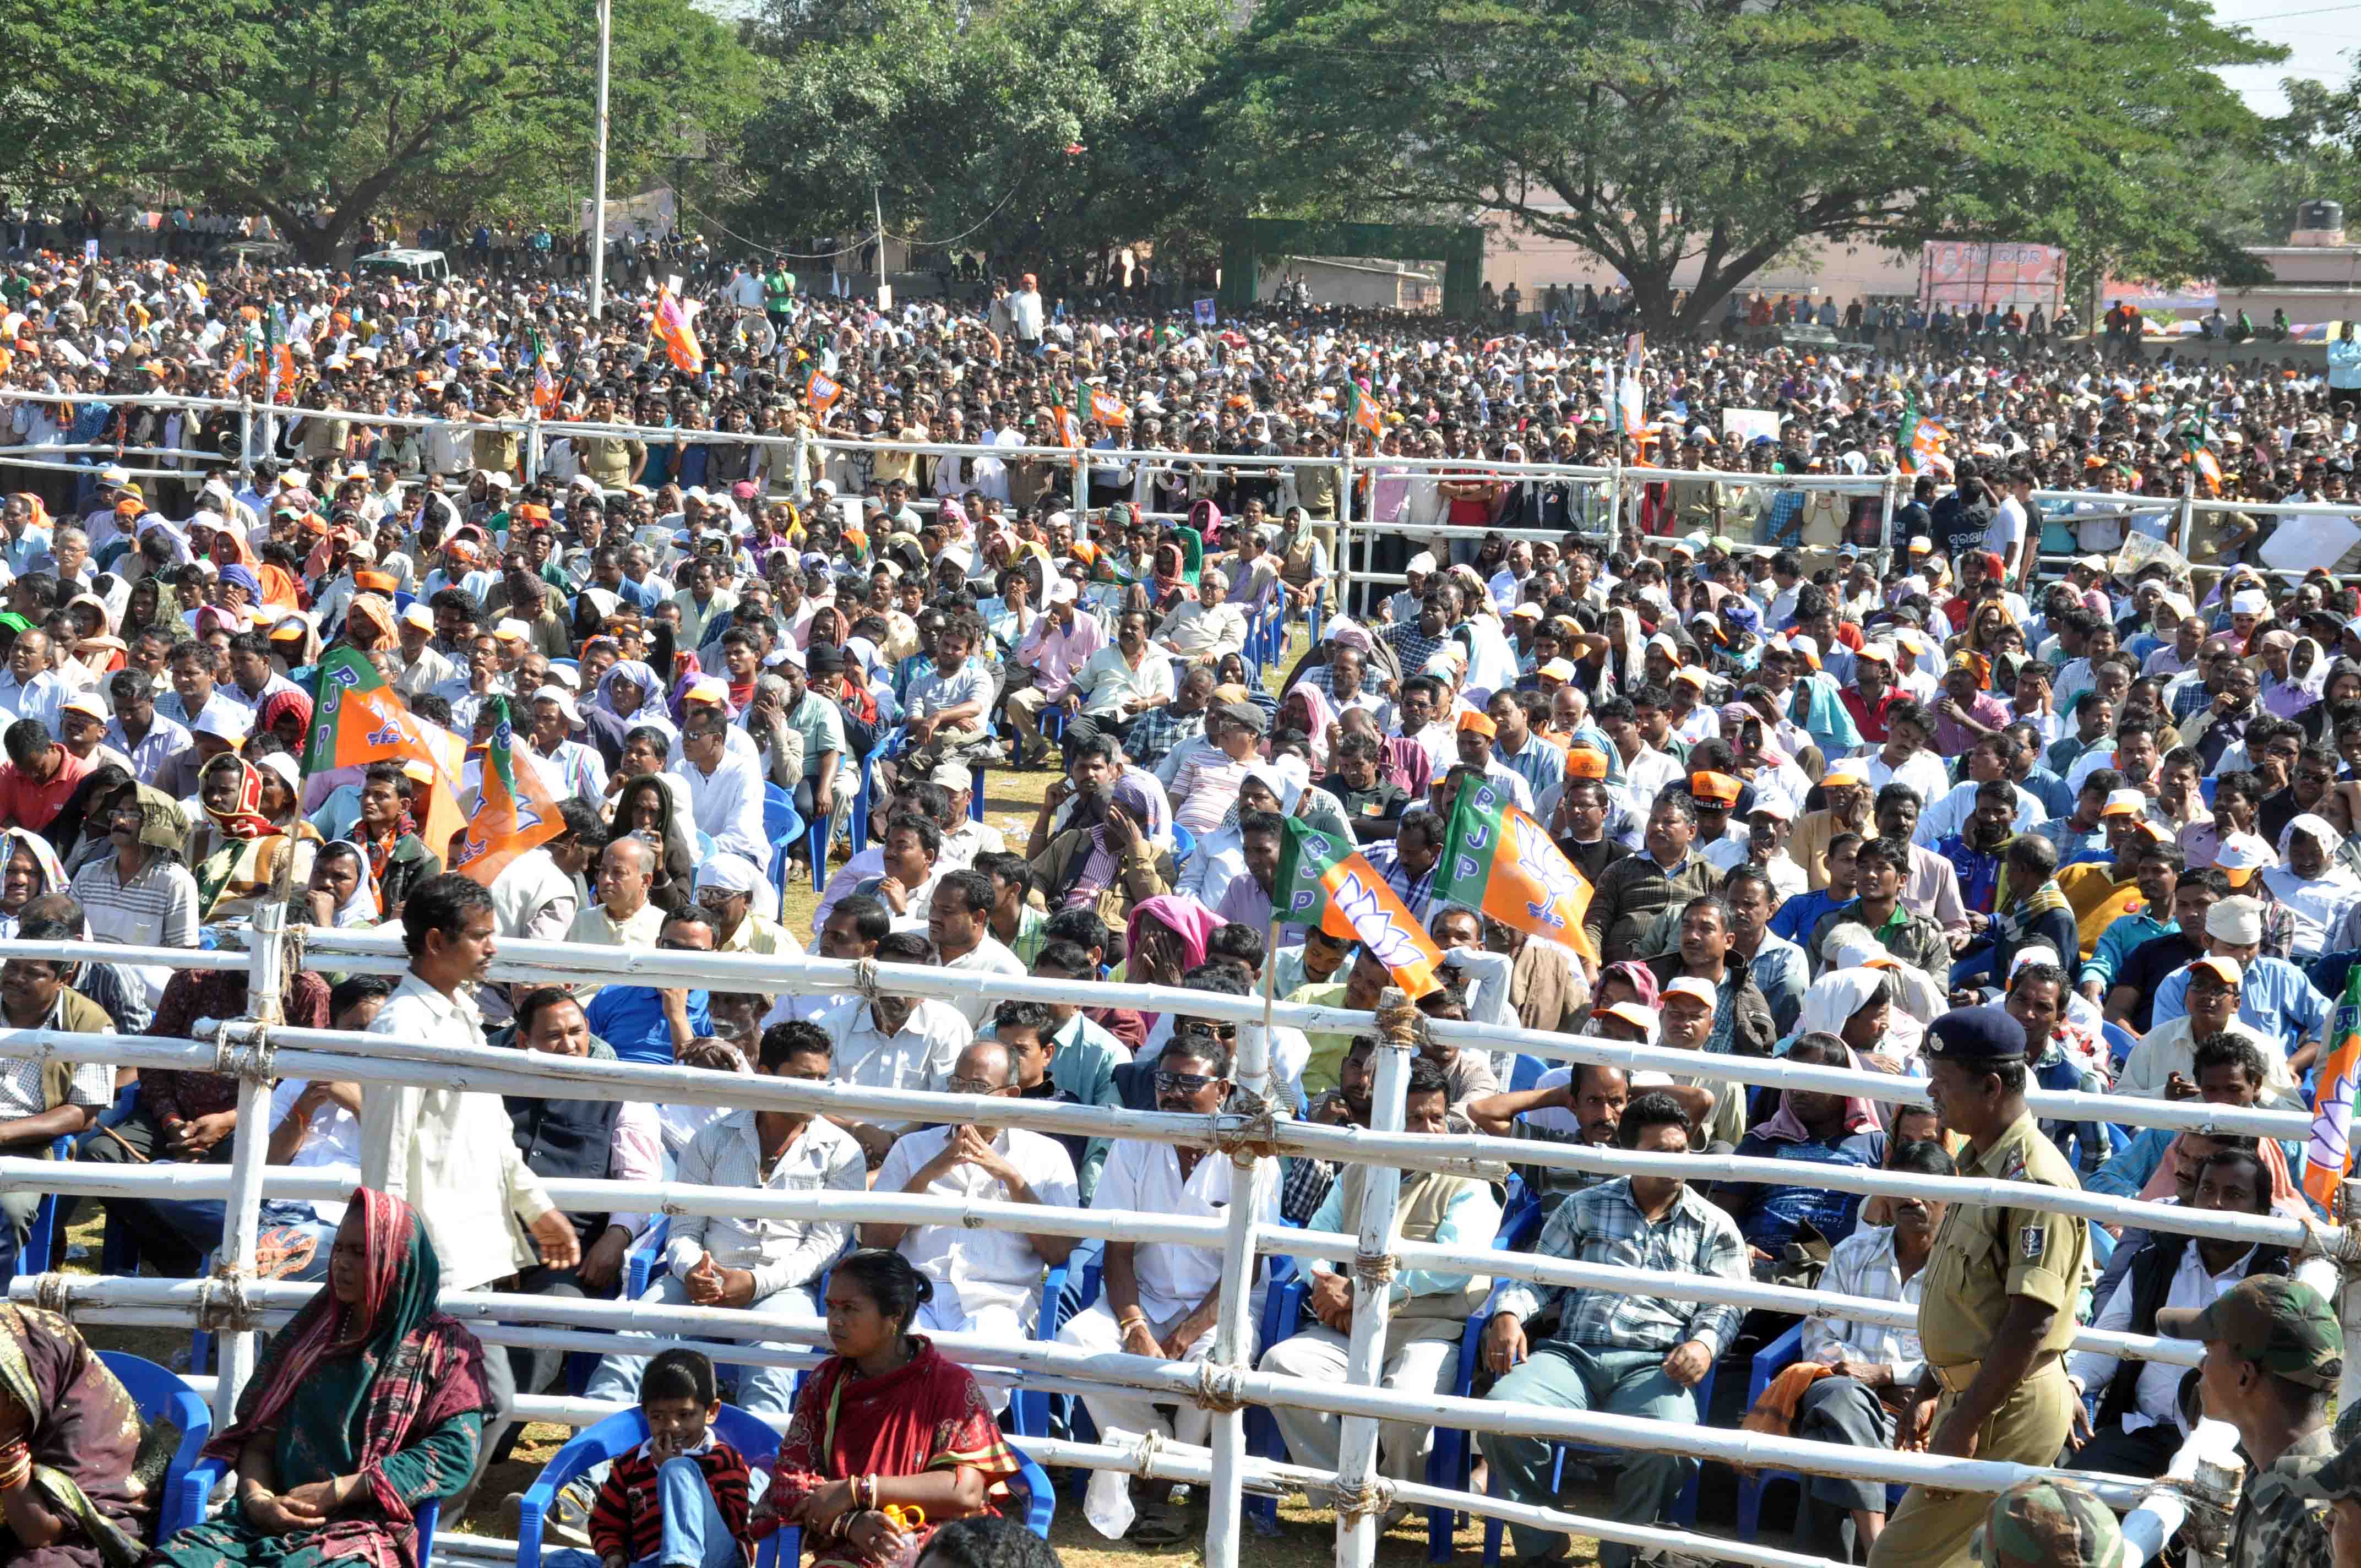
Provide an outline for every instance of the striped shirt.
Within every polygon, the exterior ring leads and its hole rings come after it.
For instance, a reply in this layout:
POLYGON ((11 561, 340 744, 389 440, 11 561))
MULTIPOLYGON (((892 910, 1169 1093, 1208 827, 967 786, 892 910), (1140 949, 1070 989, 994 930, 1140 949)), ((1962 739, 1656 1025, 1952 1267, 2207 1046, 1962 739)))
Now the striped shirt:
MULTIPOLYGON (((1623 1178, 1574 1193, 1554 1209, 1534 1249, 1536 1255, 1654 1271, 1715 1275, 1737 1283, 1752 1278, 1748 1247, 1733 1219, 1686 1183, 1662 1222, 1651 1222, 1631 1199, 1630 1179, 1623 1178)), ((1488 1313, 1510 1312, 1528 1320, 1551 1305, 1563 1305, 1555 1340, 1592 1349, 1668 1353, 1687 1340, 1700 1341, 1716 1358, 1735 1336, 1742 1313, 1733 1306, 1593 1288, 1541 1286, 1509 1280, 1495 1295, 1488 1313)))
MULTIPOLYGON (((660 1464, 653 1455, 651 1442, 643 1442, 639 1447, 614 1461, 594 1500, 588 1527, 593 1549, 602 1558, 620 1557, 627 1564, 657 1560, 664 1550, 664 1515, 661 1497, 660 1464)), ((751 1505, 749 1465, 739 1451, 708 1433, 702 1447, 681 1456, 696 1460, 725 1525, 741 1545, 746 1544, 751 1505)))

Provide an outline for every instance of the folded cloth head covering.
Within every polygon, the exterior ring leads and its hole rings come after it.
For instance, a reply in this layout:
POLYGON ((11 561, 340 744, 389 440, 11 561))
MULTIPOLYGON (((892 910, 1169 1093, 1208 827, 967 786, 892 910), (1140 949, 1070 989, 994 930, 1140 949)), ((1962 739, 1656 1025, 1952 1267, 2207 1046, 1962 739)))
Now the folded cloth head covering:
POLYGON ((313 715, 313 703, 310 695, 299 689, 288 689, 273 693, 264 698, 258 709, 258 729, 270 729, 281 717, 293 713, 303 729, 308 731, 313 715))
POLYGON ((233 564, 221 569, 221 582, 225 587, 240 587, 246 590, 250 600, 258 602, 261 597, 260 582, 256 574, 242 564, 233 564))
POLYGON ((322 847, 314 864, 327 859, 330 851, 340 850, 350 853, 357 864, 357 876, 354 892, 339 905, 332 916, 332 924, 338 928, 374 926, 381 917, 379 899, 367 848, 350 839, 336 839, 322 847))
POLYGON ((1845 1025, 1864 1008, 1872 1004, 1883 992, 1886 976, 1878 969, 1864 967, 1828 971, 1813 982, 1805 994, 1798 1026, 1801 1033, 1825 1033, 1841 1037, 1845 1025))
POLYGON ((1660 992, 1655 975, 1646 964, 1627 960, 1607 965, 1601 975, 1601 984, 1609 977, 1621 979, 1634 988, 1642 1005, 1654 1010, 1659 1004, 1660 992))
POLYGON ((225 810, 204 805, 207 816, 225 836, 235 839, 251 839, 268 836, 279 830, 260 811, 263 777, 257 767, 233 753, 224 753, 207 764, 201 778, 218 770, 236 769, 239 778, 233 804, 225 810))
POLYGON ((142 818, 138 840, 144 849, 179 850, 182 848, 188 834, 188 822, 181 807, 170 795, 151 785, 142 784, 132 786, 142 818))

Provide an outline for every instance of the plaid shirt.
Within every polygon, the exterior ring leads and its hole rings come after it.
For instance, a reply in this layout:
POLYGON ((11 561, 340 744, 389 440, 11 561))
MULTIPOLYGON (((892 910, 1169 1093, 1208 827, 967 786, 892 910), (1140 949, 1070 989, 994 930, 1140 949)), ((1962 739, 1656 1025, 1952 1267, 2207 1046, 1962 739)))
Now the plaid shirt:
POLYGON ((1177 745, 1203 734, 1205 709, 1187 713, 1170 704, 1144 711, 1134 720, 1125 739, 1124 749, 1132 759, 1142 766, 1150 766, 1165 758, 1177 745))
POLYGON ((1434 873, 1441 864, 1440 856, 1424 874, 1413 875, 1399 861, 1393 842, 1373 842, 1363 849, 1363 854, 1422 927, 1429 918, 1434 873))
MULTIPOLYGON (((1651 1222, 1631 1200, 1628 1177, 1587 1189, 1565 1199, 1552 1213, 1535 1249, 1536 1255, 1629 1268, 1715 1275, 1738 1283, 1752 1278, 1748 1247, 1734 1220, 1686 1184, 1662 1223, 1651 1222)), ((1716 1358, 1735 1336, 1742 1315, 1737 1307, 1591 1288, 1540 1286, 1508 1280, 1494 1297, 1488 1313, 1510 1312, 1528 1320, 1553 1304, 1562 1307, 1555 1340, 1597 1350, 1669 1352, 1687 1340, 1699 1340, 1716 1358)))

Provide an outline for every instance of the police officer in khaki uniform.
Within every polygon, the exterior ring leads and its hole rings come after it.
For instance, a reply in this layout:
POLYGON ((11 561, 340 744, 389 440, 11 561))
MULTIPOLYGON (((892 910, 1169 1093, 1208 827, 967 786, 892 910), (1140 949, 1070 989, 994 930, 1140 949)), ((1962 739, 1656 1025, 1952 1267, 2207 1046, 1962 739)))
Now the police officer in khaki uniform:
MULTIPOLYGON (((2061 1359, 2076 1331, 2073 1308, 2086 1271, 2088 1239, 2084 1221, 2054 1212, 1952 1202, 1934 1239, 1918 1325, 1927 1369, 1897 1442, 1942 1456, 2053 1464, 2069 1434, 2074 1397, 2061 1359)), ((2040 1131, 2026 1106, 2025 1036, 2021 1025, 1997 1006, 1955 1010, 1937 1019, 1928 1029, 1929 1091, 1944 1129, 1969 1140, 1958 1161, 1962 1178, 2078 1189, 2071 1167, 2040 1131)), ((1971 1544, 1990 1500, 1982 1494, 1913 1486, 1871 1551, 1871 1568, 1941 1568, 1971 1563, 1971 1544)))

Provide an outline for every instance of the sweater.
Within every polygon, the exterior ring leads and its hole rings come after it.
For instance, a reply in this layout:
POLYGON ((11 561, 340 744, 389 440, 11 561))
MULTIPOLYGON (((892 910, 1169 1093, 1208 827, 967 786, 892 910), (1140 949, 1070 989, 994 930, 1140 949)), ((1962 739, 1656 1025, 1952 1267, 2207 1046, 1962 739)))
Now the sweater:
MULTIPOLYGON (((596 1497, 588 1524, 593 1551, 603 1559, 619 1556, 631 1564, 656 1557, 663 1550, 664 1521, 658 1464, 644 1442, 614 1461, 596 1497)), ((731 1445, 708 1436, 705 1449, 684 1456, 695 1460, 732 1536, 743 1545, 749 1541, 750 1475, 747 1462, 731 1445)))

